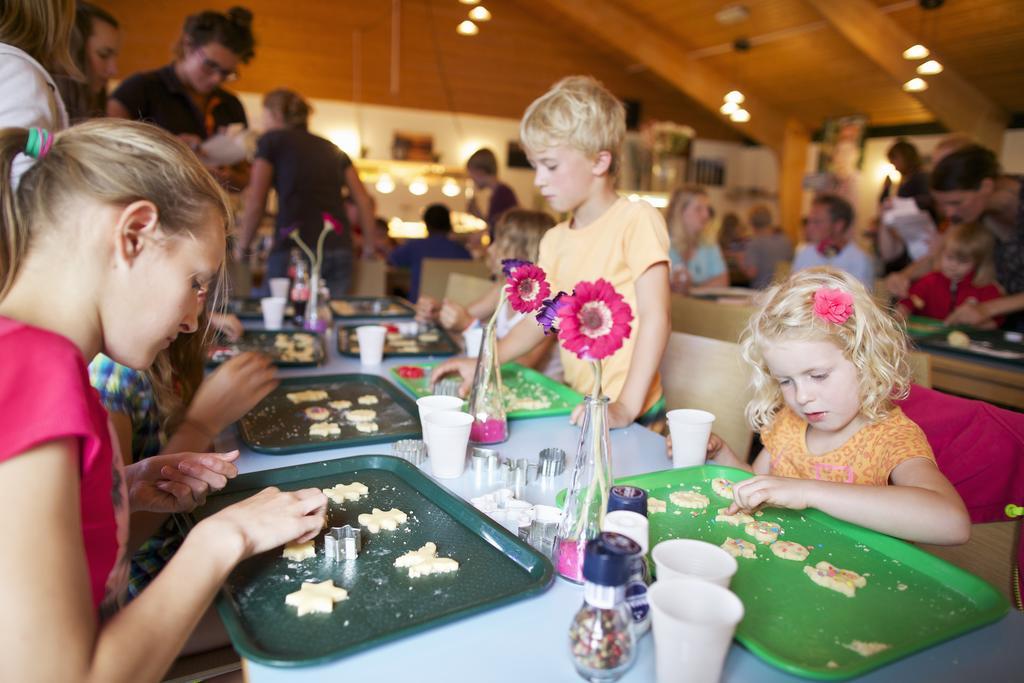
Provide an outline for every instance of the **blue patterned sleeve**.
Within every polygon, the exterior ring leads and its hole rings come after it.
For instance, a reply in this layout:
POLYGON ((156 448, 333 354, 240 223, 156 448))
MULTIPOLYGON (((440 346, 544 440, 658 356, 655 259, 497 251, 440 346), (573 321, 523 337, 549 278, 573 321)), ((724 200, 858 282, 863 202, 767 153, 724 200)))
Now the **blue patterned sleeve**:
POLYGON ((143 373, 119 364, 103 354, 98 354, 89 365, 90 384, 98 391, 102 403, 109 412, 125 414, 129 417, 134 425, 140 424, 152 407, 153 396, 149 381, 143 373))

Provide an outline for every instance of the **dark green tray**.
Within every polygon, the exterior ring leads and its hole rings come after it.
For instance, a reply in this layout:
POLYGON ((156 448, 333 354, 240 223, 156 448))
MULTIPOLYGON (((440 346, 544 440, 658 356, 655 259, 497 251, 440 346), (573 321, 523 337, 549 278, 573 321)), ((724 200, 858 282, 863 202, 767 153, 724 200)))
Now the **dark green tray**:
MULTIPOLYGON (((779 538, 814 547, 806 561, 798 562, 775 557, 766 546, 757 544, 757 560, 738 558, 739 568, 729 587, 744 601, 745 615, 736 632, 736 639, 761 658, 788 673, 823 680, 841 680, 856 676, 999 619, 1009 610, 1006 600, 987 582, 908 543, 831 517, 821 511, 768 508, 758 520, 779 522, 785 531, 779 538), (822 560, 867 576, 867 584, 853 599, 814 584, 801 570, 822 560), (862 656, 840 645, 854 640, 888 643, 891 647, 870 657, 862 656)), ((653 472, 616 481, 648 489, 649 494, 667 502, 667 512, 650 514, 650 548, 669 538, 698 538, 719 545, 729 536, 757 543, 739 527, 713 521, 717 511, 731 502, 712 493, 710 481, 717 476, 736 481, 752 476, 744 471, 712 465, 653 472), (677 507, 667 500, 672 492, 696 488, 712 500, 702 513, 677 507)))
POLYGON ((947 333, 953 329, 944 325, 942 321, 922 316, 912 316, 908 317, 905 323, 907 333, 911 338, 916 339, 921 337, 932 336, 941 333, 947 333))
POLYGON ((322 536, 315 541, 317 556, 297 563, 282 558, 281 547, 245 561, 231 573, 216 604, 236 650, 246 659, 276 667, 314 666, 543 592, 552 582, 553 568, 545 557, 404 460, 372 454, 241 475, 194 513, 194 522, 271 485, 288 491, 308 487, 324 488, 357 480, 369 486, 370 494, 358 501, 329 505, 329 525, 357 524, 357 514, 395 507, 409 514, 409 521, 394 532, 363 533, 363 547, 358 560, 333 564, 324 558, 322 536), (336 603, 332 613, 297 617, 295 608, 284 605, 284 596, 299 589, 302 582, 329 580, 349 591, 348 600, 336 603), (406 570, 393 567, 394 558, 429 541, 438 545, 438 555, 456 559, 461 565, 456 573, 409 579, 406 570))
POLYGON ((971 345, 965 348, 952 346, 947 339, 950 330, 945 327, 943 332, 915 338, 915 343, 922 349, 940 351, 975 360, 982 360, 1003 365, 1018 371, 1024 367, 1024 344, 1007 340, 1005 332, 998 330, 982 330, 965 328, 961 330, 971 338, 971 345))
MULTIPOLYGON (((420 342, 416 337, 419 348, 416 352, 397 351, 391 340, 386 340, 384 348, 384 357, 412 357, 435 356, 451 356, 460 351, 458 346, 446 330, 439 327, 430 327, 428 331, 437 333, 439 337, 438 341, 432 342, 420 342)), ((357 325, 339 325, 337 339, 338 350, 341 355, 352 357, 359 357, 358 342, 356 335, 357 325)), ((389 329, 389 334, 397 331, 397 327, 386 325, 389 329)))
POLYGON ((404 301, 396 297, 386 296, 382 297, 364 296, 348 296, 331 299, 330 306, 334 317, 338 319, 393 318, 406 318, 415 316, 415 310, 404 301))
POLYGON ((276 331, 254 330, 246 330, 240 338, 235 342, 219 339, 207 350, 207 366, 216 366, 244 352, 254 351, 268 355, 273 359, 274 364, 280 367, 314 367, 322 363, 326 356, 325 346, 322 338, 318 333, 301 330, 284 330, 276 331), (274 345, 275 337, 280 334, 288 336, 306 335, 314 338, 314 361, 285 361, 280 356, 280 352, 274 345))
MULTIPOLYGON (((537 397, 546 399, 551 403, 547 408, 537 409, 515 409, 507 411, 507 417, 514 420, 564 415, 570 414, 575 407, 583 401, 583 396, 571 388, 554 380, 535 370, 516 363, 506 363, 501 367, 503 387, 506 393, 527 398, 537 397)), ((398 375, 399 367, 392 367, 390 371, 394 380, 414 394, 417 398, 431 394, 428 380, 435 363, 410 363, 403 367, 415 366, 424 369, 424 378, 405 378, 398 375)))
POLYGON ((294 377, 281 380, 279 386, 238 422, 240 438, 254 451, 276 455, 288 455, 293 453, 389 442, 401 439, 421 437, 421 430, 416 403, 383 377, 366 374, 341 374, 334 375, 294 377), (285 394, 308 389, 325 389, 329 395, 328 400, 351 400, 354 408, 361 408, 356 401, 359 396, 371 393, 378 396, 380 404, 366 407, 377 411, 379 432, 365 435, 342 418, 332 419, 341 426, 341 435, 327 438, 308 436, 308 426, 314 423, 303 414, 304 409, 316 405, 325 405, 327 401, 293 404, 285 394))
MULTIPOLYGON (((261 303, 260 299, 247 298, 245 299, 234 299, 229 302, 228 307, 229 312, 244 320, 263 320, 261 303)), ((294 317, 295 313, 294 307, 291 303, 287 303, 284 314, 286 319, 294 317)))

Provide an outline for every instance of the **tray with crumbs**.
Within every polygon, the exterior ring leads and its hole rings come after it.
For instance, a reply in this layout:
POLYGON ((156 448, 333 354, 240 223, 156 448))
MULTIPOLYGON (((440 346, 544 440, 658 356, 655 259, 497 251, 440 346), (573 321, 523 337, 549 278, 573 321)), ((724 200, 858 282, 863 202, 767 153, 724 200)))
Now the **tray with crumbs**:
MULTIPOLYGON (((459 351, 459 347, 445 330, 438 327, 421 325, 409 320, 409 323, 385 324, 388 330, 383 351, 384 357, 452 356, 459 351), (409 330, 404 329, 404 325, 409 325, 409 330)), ((355 325, 340 325, 338 329, 337 341, 339 353, 344 356, 359 357, 359 344, 355 325)))
POLYGON ((956 355, 963 358, 978 359, 996 363, 1017 370, 1024 368, 1024 346, 1021 333, 998 330, 982 330, 970 328, 963 328, 959 330, 968 337, 966 345, 954 345, 950 338, 952 331, 947 328, 945 332, 916 337, 914 342, 923 350, 934 350, 956 355))
POLYGON ((355 296, 335 298, 330 301, 330 307, 335 317, 344 319, 369 318, 400 318, 413 317, 415 313, 414 309, 405 301, 396 297, 387 296, 383 297, 355 296))
POLYGON ((421 428, 416 405, 406 394, 382 377, 366 374, 333 375, 297 377, 282 379, 277 387, 238 422, 240 438, 255 451, 276 455, 387 442, 408 438, 420 438, 421 428), (336 424, 337 432, 320 435, 310 432, 313 425, 336 424), (374 411, 371 419, 357 421, 352 413, 357 410, 374 411), (375 431, 365 431, 358 426, 367 422, 377 426, 375 431))
POLYGON ((262 353, 271 357, 275 365, 282 367, 312 367, 321 364, 326 356, 325 346, 321 336, 311 332, 292 330, 276 331, 248 330, 237 340, 232 342, 220 337, 209 347, 207 354, 207 366, 218 365, 243 353, 252 351, 262 353))
POLYGON ((806 561, 781 559, 745 533, 743 527, 715 521, 716 512, 731 502, 711 490, 713 477, 737 481, 753 476, 747 472, 722 466, 706 465, 644 474, 615 481, 647 489, 649 495, 668 503, 666 512, 650 512, 650 548, 669 538, 696 538, 720 545, 729 537, 750 541, 756 545, 756 559, 738 558, 739 568, 729 588, 744 602, 745 615, 736 631, 736 639, 761 659, 792 674, 822 680, 842 680, 861 675, 893 661, 1000 619, 1008 610, 1008 602, 987 582, 906 542, 834 518, 817 510, 763 509, 757 520, 776 523, 783 528, 779 540, 794 541, 810 549, 806 561), (813 583, 802 569, 823 560, 866 577, 867 583, 851 598, 813 583), (711 500, 705 509, 685 509, 669 501, 673 492, 697 490, 711 500), (857 643, 887 646, 874 654, 858 654, 857 643))
MULTIPOLYGON (((263 320, 261 303, 261 299, 248 298, 246 299, 234 299, 229 302, 228 307, 228 312, 232 313, 242 320, 263 320)), ((294 317, 295 313, 294 306, 289 302, 285 306, 284 316, 286 319, 294 317)))
POLYGON ((287 491, 309 487, 324 488, 357 481, 367 486, 369 494, 356 501, 328 505, 328 526, 358 525, 357 516, 374 508, 403 510, 409 519, 396 530, 362 534, 362 550, 355 561, 332 562, 323 556, 323 534, 314 541, 316 556, 299 562, 282 558, 280 547, 244 561, 229 575, 216 605, 236 650, 245 658, 268 666, 293 667, 321 664, 544 592, 552 582, 553 570, 548 559, 407 462, 390 456, 371 454, 240 475, 185 520, 191 524, 270 485, 287 491), (331 613, 316 613, 298 617, 295 608, 284 604, 286 595, 299 589, 303 581, 318 582, 330 579, 348 592, 348 598, 335 604, 331 613), (449 557, 460 563, 457 572, 410 578, 406 570, 392 566, 397 556, 435 542, 438 556, 449 557))

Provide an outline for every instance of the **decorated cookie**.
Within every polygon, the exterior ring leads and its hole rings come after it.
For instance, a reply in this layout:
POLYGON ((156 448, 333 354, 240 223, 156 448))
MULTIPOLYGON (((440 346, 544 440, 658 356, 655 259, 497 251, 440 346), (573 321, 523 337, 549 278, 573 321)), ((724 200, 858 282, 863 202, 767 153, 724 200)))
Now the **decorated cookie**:
POLYGON ((782 540, 784 541, 776 541, 771 544, 770 548, 773 554, 780 558, 789 560, 802 561, 808 557, 809 553, 808 548, 798 543, 782 540))
POLYGON ((410 579, 435 573, 444 573, 457 571, 460 563, 450 558, 437 557, 437 548, 433 542, 428 542, 418 550, 408 552, 394 560, 394 567, 407 568, 410 579))
POLYGON ((746 524, 744 528, 745 533, 752 536, 758 541, 762 543, 771 543, 775 541, 782 530, 780 526, 776 523, 772 522, 753 521, 746 524))
POLYGON ((309 426, 309 435, 323 437, 340 435, 340 427, 337 423, 331 422, 319 422, 309 426))
POLYGON ((308 419, 316 421, 322 421, 328 419, 331 415, 330 409, 320 406, 313 406, 303 410, 308 419))
POLYGON ((668 499, 674 504, 680 507, 687 508, 704 508, 708 506, 709 502, 709 498, 701 493, 694 491, 680 491, 672 493, 668 499))
POLYGON ((719 496, 731 500, 733 499, 733 486, 734 482, 723 478, 716 478, 712 480, 711 485, 712 491, 719 496))
POLYGON ((282 556, 290 560, 299 561, 316 556, 313 539, 303 543, 288 543, 283 549, 282 556))
POLYGON ((328 498, 336 503, 342 503, 346 501, 354 501, 368 494, 368 487, 357 481, 349 484, 338 484, 330 488, 323 489, 323 492, 328 498))
POLYGON ((864 577, 850 570, 840 569, 825 561, 820 561, 814 567, 804 566, 803 570, 814 583, 852 598, 855 594, 857 588, 863 588, 867 582, 864 577))
POLYGON ((715 519, 716 522, 722 522, 737 526, 754 522, 754 518, 749 514, 739 511, 733 515, 727 514, 728 508, 720 508, 715 519))
POLYGON ((407 519, 406 513, 394 508, 384 511, 374 507, 371 514, 363 513, 358 516, 358 523, 366 527, 369 532, 375 534, 383 530, 395 530, 401 524, 405 523, 407 519))
POLYGON ((328 393, 323 390, 307 390, 305 391, 288 393, 286 396, 291 402, 295 404, 326 400, 328 397, 328 393))
POLYGON ((748 541, 740 539, 730 538, 725 539, 727 540, 720 545, 724 550, 735 557, 739 558, 756 559, 756 546, 748 541))
POLYGON ((349 593, 343 588, 335 587, 332 580, 327 580, 319 583, 311 582, 303 582, 300 590, 286 595, 285 600, 286 605, 293 606, 298 609, 297 613, 299 617, 312 613, 329 613, 333 611, 334 603, 346 600, 349 593))

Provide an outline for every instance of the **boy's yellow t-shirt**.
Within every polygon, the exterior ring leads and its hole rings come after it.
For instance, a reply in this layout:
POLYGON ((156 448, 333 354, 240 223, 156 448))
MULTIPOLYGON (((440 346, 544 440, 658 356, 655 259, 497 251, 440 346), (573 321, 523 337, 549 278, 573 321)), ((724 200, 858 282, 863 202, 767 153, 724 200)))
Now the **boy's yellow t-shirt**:
POLYGON ((881 486, 887 485, 891 474, 897 465, 911 458, 922 457, 935 462, 934 455, 925 435, 918 425, 909 419, 898 406, 880 421, 863 426, 845 443, 835 450, 819 455, 809 454, 806 444, 807 422, 785 406, 761 436, 765 448, 771 456, 769 474, 776 476, 835 482, 881 486))
MULTIPOLYGON (((639 324, 635 283, 644 272, 656 264, 669 261, 669 239, 666 224, 660 212, 646 202, 619 198, 608 210, 592 223, 581 229, 571 229, 569 221, 558 224, 544 235, 540 244, 538 265, 546 271, 553 293, 560 290, 571 293, 575 283, 602 278, 610 282, 629 304, 633 312, 632 331, 621 349, 603 362, 602 377, 603 393, 613 401, 617 400, 629 371, 639 324)), ((581 394, 592 391, 594 378, 591 364, 560 348, 566 382, 581 394)), ((641 413, 651 408, 662 395, 660 376, 656 374, 648 391, 641 413)))

